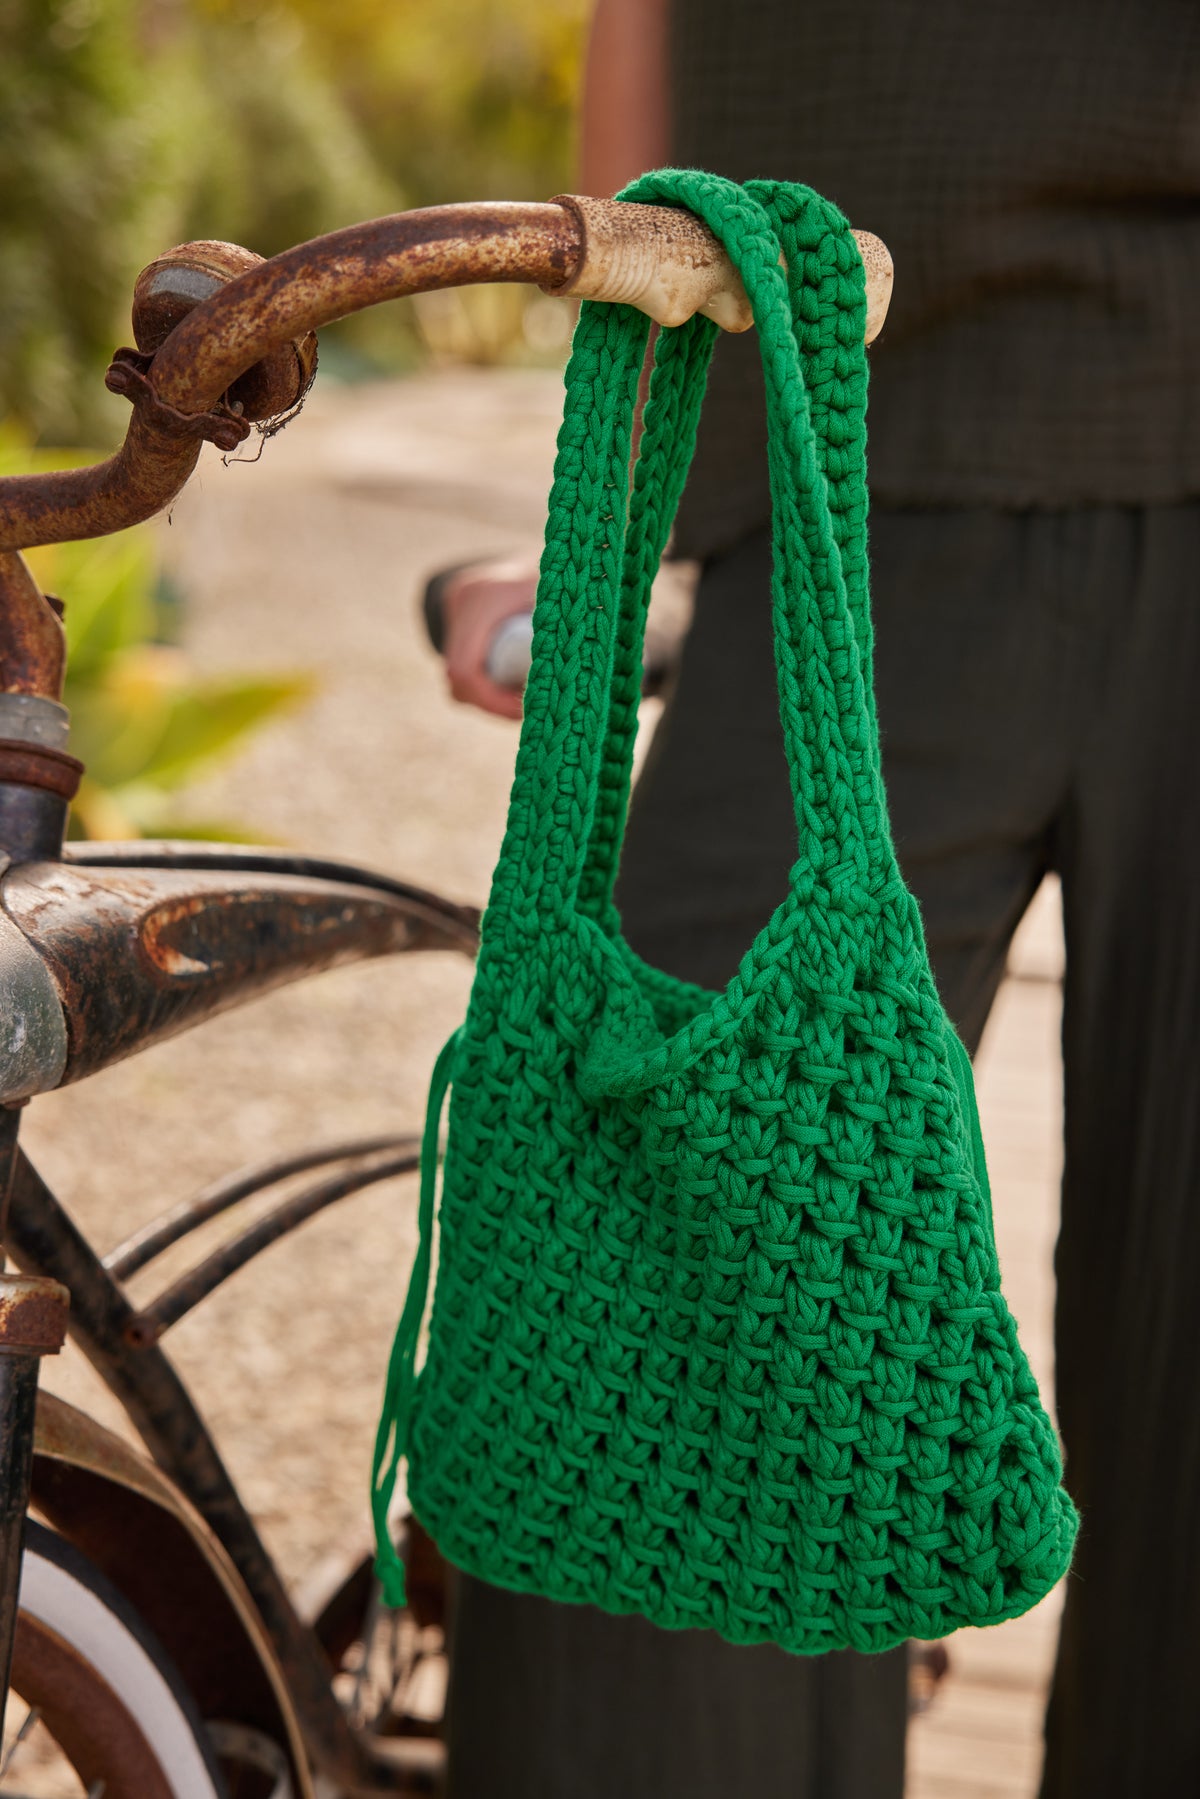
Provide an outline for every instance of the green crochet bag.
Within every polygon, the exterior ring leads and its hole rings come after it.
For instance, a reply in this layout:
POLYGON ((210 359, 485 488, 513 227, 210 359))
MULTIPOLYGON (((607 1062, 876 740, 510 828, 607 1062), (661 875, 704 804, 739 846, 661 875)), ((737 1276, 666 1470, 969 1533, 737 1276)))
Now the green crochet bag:
POLYGON ((574 340, 534 625, 533 656, 510 809, 467 1017, 436 1070, 426 1135, 419 1257, 394 1352, 378 1445, 374 1501, 386 1597, 401 1600, 403 1579, 387 1535, 387 1507, 404 1454, 413 1509, 451 1562, 490 1583, 799 1652, 873 1651, 1015 1616, 1039 1601, 1068 1566, 1076 1525, 1054 1436, 1001 1293, 970 1066, 936 996, 915 901, 903 885, 889 837, 871 685, 866 543, 864 279, 853 235, 837 209, 802 187, 668 171, 642 178, 622 197, 689 207, 724 241, 745 282, 759 331, 768 399, 774 542, 773 605, 780 699, 800 843, 788 893, 722 994, 710 993, 649 968, 626 946, 611 898, 627 802, 647 598, 688 468, 715 328, 702 318, 660 334, 632 492, 627 459, 648 321, 623 305, 585 304, 574 340), (452 1079, 437 1279, 425 1368, 413 1377, 428 1280, 439 1116, 452 1079))

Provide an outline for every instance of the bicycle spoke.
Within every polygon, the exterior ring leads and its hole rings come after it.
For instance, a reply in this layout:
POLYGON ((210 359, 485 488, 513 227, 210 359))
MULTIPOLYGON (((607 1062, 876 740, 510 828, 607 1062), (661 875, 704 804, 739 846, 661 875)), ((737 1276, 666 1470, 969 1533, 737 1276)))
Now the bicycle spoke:
POLYGON ((36 1707, 30 1709, 0 1762, 0 1779, 4 1778, 17 1751, 40 1719, 41 1713, 36 1707))
MULTIPOLYGON (((17 1754, 27 1745, 36 1748, 32 1740, 37 1727, 44 1724, 42 1709, 32 1705, 0 1758, 0 1785, 3 1789, 0 1799, 47 1799, 47 1788, 39 1782, 37 1793, 10 1788, 7 1784, 7 1777, 17 1754)), ((57 1744, 47 1732, 47 1742, 52 1748, 54 1767, 48 1768, 45 1764, 43 1747, 42 1759, 32 1772, 59 1777, 54 1780, 54 1792, 59 1792, 61 1778, 64 1774, 71 1784, 71 1793, 78 1793, 79 1787, 66 1768, 57 1744)), ((83 1799, 104 1799, 107 1787, 106 1781, 101 1777, 89 1786, 83 1799)), ((29 1777, 30 1770, 26 1768, 25 1778, 29 1777)))

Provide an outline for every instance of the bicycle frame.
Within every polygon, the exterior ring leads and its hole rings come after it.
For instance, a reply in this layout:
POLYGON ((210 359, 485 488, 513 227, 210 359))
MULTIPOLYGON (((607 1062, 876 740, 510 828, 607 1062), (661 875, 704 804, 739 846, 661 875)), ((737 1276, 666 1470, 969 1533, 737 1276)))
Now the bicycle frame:
MULTIPOLYGON (((189 1393, 158 1343, 171 1326, 252 1257, 343 1196, 417 1166, 417 1139, 403 1137, 344 1144, 250 1170, 163 1216, 102 1261, 14 1142, 4 1240, 18 1267, 70 1298, 69 1332, 129 1416, 163 1474, 199 1514, 228 1557, 264 1630, 299 1732, 316 1764, 343 1787, 368 1794, 395 1790, 403 1774, 356 1739, 332 1696, 330 1667, 315 1633, 298 1615, 189 1393), (120 1284, 159 1253, 232 1204, 308 1169, 317 1176, 171 1286, 152 1306, 134 1309, 120 1284)), ((66 997, 68 1048, 58 1086, 267 988, 338 962, 413 948, 474 949, 475 912, 350 866, 221 845, 85 845, 63 862, 26 864, 9 874, 5 917, 20 919, 66 997)), ((30 1383, 9 1434, 24 1449, 0 1475, 24 1471, 31 1442, 30 1383)), ((53 1520, 62 1508, 40 1490, 35 1471, 32 1485, 53 1520)), ((103 1567, 112 1541, 93 1545, 103 1567)))
MULTIPOLYGON (((159 1343, 173 1324, 249 1258, 343 1195, 417 1165, 412 1139, 345 1144, 241 1173, 150 1224, 101 1261, 16 1144, 19 1108, 29 1096, 83 1076, 262 991, 339 962, 423 947, 473 950, 478 915, 421 890, 345 865, 269 852, 190 844, 62 847, 65 816, 82 768, 65 750, 61 609, 39 591, 18 551, 37 544, 101 535, 143 520, 169 504, 191 474, 204 439, 232 448, 257 420, 283 414, 302 397, 315 369, 315 328, 386 298, 484 280, 535 282, 547 292, 635 303, 665 325, 705 312, 728 330, 752 324, 742 285, 713 237, 685 212, 566 196, 548 204, 441 207, 356 225, 263 262, 233 245, 184 245, 147 267, 135 288, 134 350, 118 351, 107 378, 134 406, 129 431, 117 455, 93 468, 0 481, 0 979, 21 1019, 22 1043, 0 1051, 0 1240, 26 1275, 0 1274, 0 1719, 12 1646, 21 1527, 32 1484, 47 1514, 84 1529, 52 1478, 33 1473, 33 1410, 39 1356, 61 1347, 65 1325, 125 1409, 158 1466, 158 1500, 180 1493, 213 1533, 230 1568, 213 1563, 228 1592, 243 1591, 276 1668, 275 1701, 317 1765, 346 1790, 369 1795, 399 1790, 396 1760, 352 1731, 331 1690, 331 1669, 315 1632, 300 1619, 183 1383, 159 1343), (316 1177, 144 1308, 131 1305, 121 1282, 199 1224, 243 1197, 308 1170, 316 1177)), ((859 233, 868 279, 868 340, 879 330, 890 289, 891 262, 879 241, 859 233)), ((79 1429, 52 1407, 60 1437, 79 1429)))

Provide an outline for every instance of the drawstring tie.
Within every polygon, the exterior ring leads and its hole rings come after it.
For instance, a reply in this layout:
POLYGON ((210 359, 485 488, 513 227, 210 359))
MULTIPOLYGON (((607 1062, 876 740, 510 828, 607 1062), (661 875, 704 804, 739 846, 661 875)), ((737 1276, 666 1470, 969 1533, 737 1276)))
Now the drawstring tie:
POLYGON ((405 1570, 389 1529, 389 1513, 401 1462, 407 1452, 416 1377, 416 1356, 429 1285, 441 1117, 461 1029, 453 1034, 439 1053, 432 1076, 420 1157, 420 1190, 418 1220, 418 1246, 405 1303, 392 1347, 373 1459, 371 1505, 376 1542, 375 1571, 385 1604, 398 1608, 405 1604, 405 1570))

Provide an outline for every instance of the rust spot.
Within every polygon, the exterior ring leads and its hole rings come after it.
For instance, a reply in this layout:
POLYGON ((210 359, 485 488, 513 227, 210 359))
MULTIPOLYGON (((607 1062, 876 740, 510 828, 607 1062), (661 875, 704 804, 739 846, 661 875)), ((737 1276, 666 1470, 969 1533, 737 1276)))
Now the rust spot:
POLYGON ((141 922, 140 935, 142 947, 152 966, 171 977, 192 977, 206 974, 222 965, 211 953, 196 955, 181 947, 179 939, 190 934, 193 950, 201 946, 195 942, 198 932, 187 930, 215 908, 232 905, 238 896, 231 894, 194 896, 157 907, 141 922))
POLYGON ((70 1296, 67 1289, 58 1282, 43 1277, 5 1274, 0 1276, 0 1350, 53 1354, 61 1349, 66 1333, 70 1296))
POLYGON ((27 566, 18 554, 0 551, 0 691, 35 695, 57 701, 62 690, 66 651, 64 628, 54 605, 41 593, 27 566))

